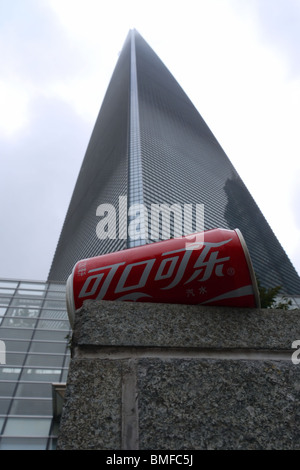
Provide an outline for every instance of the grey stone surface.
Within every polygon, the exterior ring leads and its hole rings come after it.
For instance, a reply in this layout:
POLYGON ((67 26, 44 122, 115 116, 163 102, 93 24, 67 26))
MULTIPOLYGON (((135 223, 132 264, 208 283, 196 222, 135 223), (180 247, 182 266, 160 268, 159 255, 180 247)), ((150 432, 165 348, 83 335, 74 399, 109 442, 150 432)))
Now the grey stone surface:
POLYGON ((93 450, 98 449, 109 450, 121 447, 121 393, 122 365, 116 362, 99 360, 73 359, 71 363, 68 376, 68 385, 66 390, 65 401, 60 428, 60 438, 58 442, 58 449, 67 450, 87 449, 93 450))
POLYGON ((300 338, 299 311, 233 309, 195 306, 88 301, 76 315, 73 339, 73 350, 57 449, 82 449, 117 450, 121 449, 178 450, 211 449, 219 450, 300 449, 300 365, 292 362, 292 342, 300 338))
POLYGON ((300 310, 287 311, 266 309, 236 309, 221 307, 209 307, 190 305, 142 303, 121 302, 102 301, 86 301, 82 309, 77 312, 75 323, 75 342, 79 345, 87 345, 163 347, 240 348, 290 349, 292 340, 300 336, 300 310))
POLYGON ((139 439, 141 449, 177 450, 184 449, 242 450, 283 449, 300 449, 299 411, 300 389, 300 368, 296 369, 293 364, 267 361, 175 360, 167 362, 158 360, 140 360, 138 372, 139 406, 139 439))

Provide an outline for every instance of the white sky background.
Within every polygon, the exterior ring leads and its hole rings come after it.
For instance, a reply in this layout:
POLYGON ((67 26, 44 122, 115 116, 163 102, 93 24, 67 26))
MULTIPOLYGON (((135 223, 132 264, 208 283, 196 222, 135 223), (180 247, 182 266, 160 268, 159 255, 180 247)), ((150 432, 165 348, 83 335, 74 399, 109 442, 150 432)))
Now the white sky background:
POLYGON ((245 183, 299 273, 300 269, 300 28, 300 0, 139 0, 0 0, 0 277, 46 280, 77 177, 94 124, 120 51, 130 28, 135 27, 168 67, 207 123, 245 183))

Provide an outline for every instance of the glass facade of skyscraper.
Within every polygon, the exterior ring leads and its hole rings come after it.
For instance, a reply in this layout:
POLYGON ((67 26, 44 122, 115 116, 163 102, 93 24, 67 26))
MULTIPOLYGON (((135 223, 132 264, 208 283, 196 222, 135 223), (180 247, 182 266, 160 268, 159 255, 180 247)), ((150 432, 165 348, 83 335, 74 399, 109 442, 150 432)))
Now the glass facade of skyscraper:
POLYGON ((70 328, 66 308, 64 283, 37 282, 0 279, 0 286, 0 401, 0 450, 21 449, 28 449, 43 450, 55 448, 58 422, 53 417, 55 413, 54 406, 58 399, 55 390, 59 389, 58 384, 66 382, 70 352, 68 346, 68 339, 70 328))
POLYGON ((217 228, 240 229, 246 242, 256 274, 262 286, 267 287, 281 286, 284 293, 291 296, 300 294, 300 280, 299 276, 258 206, 220 145, 200 114, 165 65, 137 31, 131 30, 126 39, 118 60, 96 121, 72 197, 50 271, 48 280, 66 281, 77 261, 131 247, 197 231, 196 226, 195 208, 200 205, 204 207, 203 229, 207 230, 217 228), (162 213, 156 218, 151 218, 152 206, 170 208, 170 235, 164 238, 162 227, 162 213), (191 228, 190 232, 184 230, 171 210, 175 206, 184 216, 184 223, 191 228), (99 236, 99 222, 103 225, 117 227, 113 234, 108 229, 99 236), (130 230, 132 226, 136 229, 137 238, 132 240, 130 230), (129 232, 120 236, 118 228, 125 226, 129 232), (126 202, 120 210, 120 197, 126 202))

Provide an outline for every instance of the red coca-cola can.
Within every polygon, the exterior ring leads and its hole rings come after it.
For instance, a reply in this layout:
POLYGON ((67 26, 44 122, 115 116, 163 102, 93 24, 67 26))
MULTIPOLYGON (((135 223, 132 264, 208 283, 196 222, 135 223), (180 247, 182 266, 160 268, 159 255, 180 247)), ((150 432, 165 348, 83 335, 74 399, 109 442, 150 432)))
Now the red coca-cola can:
POLYGON ((75 311, 81 307, 84 301, 88 299, 118 301, 132 301, 166 303, 193 304, 239 307, 260 307, 260 302, 256 280, 249 253, 243 237, 239 229, 229 230, 218 228, 186 236, 158 242, 106 254, 77 262, 67 282, 67 307, 71 325, 73 324, 75 311))

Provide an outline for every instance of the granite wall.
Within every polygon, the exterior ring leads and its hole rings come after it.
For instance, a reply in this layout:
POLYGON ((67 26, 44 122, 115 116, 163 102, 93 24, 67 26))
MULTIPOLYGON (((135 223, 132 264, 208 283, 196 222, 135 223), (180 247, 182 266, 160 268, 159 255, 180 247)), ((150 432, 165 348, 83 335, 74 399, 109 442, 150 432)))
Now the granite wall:
POLYGON ((300 310, 241 309, 163 304, 93 301, 86 301, 82 309, 77 312, 74 328, 72 354, 57 449, 147 450, 242 449, 300 449, 300 354, 293 342, 300 339, 300 310))

